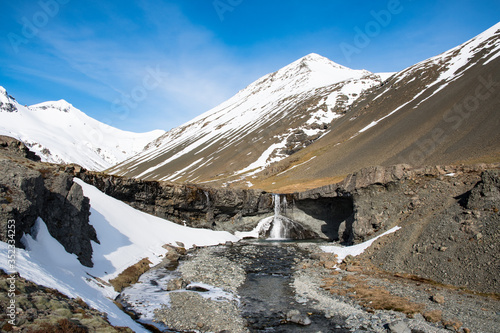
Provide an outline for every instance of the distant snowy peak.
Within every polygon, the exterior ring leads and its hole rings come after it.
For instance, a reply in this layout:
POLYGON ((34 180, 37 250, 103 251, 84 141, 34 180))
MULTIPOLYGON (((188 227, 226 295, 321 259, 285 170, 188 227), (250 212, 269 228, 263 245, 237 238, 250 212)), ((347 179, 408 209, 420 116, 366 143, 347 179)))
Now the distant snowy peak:
POLYGON ((4 87, 0 86, 0 112, 17 112, 17 110, 15 100, 12 96, 9 95, 4 87))
POLYGON ((54 109, 67 113, 74 110, 81 112, 81 111, 77 109, 71 104, 63 99, 62 99, 58 101, 51 101, 43 102, 38 104, 32 105, 29 108, 32 110, 39 110, 54 109))
POLYGON ((30 106, 21 105, 0 86, 0 134, 13 137, 23 142, 46 162, 57 163, 76 163, 88 169, 101 171, 114 165, 140 152, 152 141, 166 132, 159 130, 144 133, 136 133, 120 130, 91 118, 68 102, 64 100, 44 102, 30 106))
POLYGON ((364 70, 354 70, 336 63, 328 59, 317 54, 312 53, 299 59, 277 71, 262 77, 243 90, 253 92, 265 89, 275 92, 283 91, 286 86, 287 93, 294 93, 334 84, 350 79, 360 78, 372 74, 371 72, 364 70))

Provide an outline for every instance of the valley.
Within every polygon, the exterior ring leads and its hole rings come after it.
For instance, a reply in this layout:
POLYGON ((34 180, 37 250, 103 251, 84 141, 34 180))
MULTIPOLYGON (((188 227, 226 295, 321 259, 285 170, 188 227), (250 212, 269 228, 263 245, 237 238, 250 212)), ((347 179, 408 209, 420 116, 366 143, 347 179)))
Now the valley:
POLYGON ((22 106, 0 86, 0 247, 7 255, 0 257, 1 329, 8 332, 355 332, 405 333, 456 332, 496 332, 500 324, 500 88, 500 22, 461 45, 395 73, 377 73, 345 67, 313 52, 274 72, 261 77, 228 100, 175 129, 136 133, 122 131, 97 121, 64 100, 22 106))

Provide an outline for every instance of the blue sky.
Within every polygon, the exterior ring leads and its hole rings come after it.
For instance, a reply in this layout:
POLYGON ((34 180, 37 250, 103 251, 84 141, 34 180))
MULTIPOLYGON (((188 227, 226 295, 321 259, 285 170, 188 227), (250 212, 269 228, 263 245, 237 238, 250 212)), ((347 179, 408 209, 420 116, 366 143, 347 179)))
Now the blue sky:
POLYGON ((28 1, 0 1, 0 84, 22 104, 29 105, 49 100, 65 99, 92 117, 122 129, 140 132, 159 128, 167 130, 183 123, 224 101, 261 76, 274 71, 312 52, 317 53, 345 66, 377 72, 398 71, 462 43, 499 22, 500 1, 429 1, 425 0, 345 1, 312 0, 306 1, 249 0, 103 1, 51 0, 28 1))

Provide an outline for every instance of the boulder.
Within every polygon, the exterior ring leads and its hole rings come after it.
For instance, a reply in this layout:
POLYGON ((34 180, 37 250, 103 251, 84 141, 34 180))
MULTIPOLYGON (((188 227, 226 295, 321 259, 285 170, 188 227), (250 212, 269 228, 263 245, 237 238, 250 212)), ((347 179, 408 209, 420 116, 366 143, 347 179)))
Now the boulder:
POLYGON ((475 187, 471 191, 467 201, 467 208, 477 210, 500 210, 500 171, 496 170, 490 170, 482 172, 481 177, 481 181, 477 183, 475 187))
POLYGON ((286 318, 287 322, 290 322, 305 326, 309 325, 311 324, 311 320, 305 315, 301 314, 299 310, 298 310, 292 309, 294 310, 290 310, 286 315, 286 318))

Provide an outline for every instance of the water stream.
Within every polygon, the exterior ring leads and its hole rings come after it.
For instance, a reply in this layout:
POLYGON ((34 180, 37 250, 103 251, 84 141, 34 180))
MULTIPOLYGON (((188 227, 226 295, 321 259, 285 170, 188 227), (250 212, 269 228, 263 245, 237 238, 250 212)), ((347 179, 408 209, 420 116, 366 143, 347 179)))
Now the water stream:
MULTIPOLYGON (((249 332, 345 332, 345 330, 335 328, 337 323, 325 317, 325 313, 314 309, 310 301, 296 297, 293 285, 294 267, 297 261, 306 258, 310 255, 293 241, 252 240, 254 241, 243 241, 233 246, 217 246, 213 248, 213 255, 226 258, 233 262, 241 264, 246 274, 246 279, 243 285, 237 291, 239 298, 241 315, 246 320, 249 332), (304 325, 288 321, 287 315, 292 310, 298 310, 303 318, 307 318, 310 324, 304 325)), ((142 322, 157 326, 162 332, 176 332, 170 330, 165 326, 153 322, 153 312, 164 304, 169 304, 169 299, 165 287, 169 280, 180 277, 180 273, 170 267, 164 267, 149 271, 141 277, 141 282, 127 289, 125 293, 126 297, 119 300, 129 311, 143 314, 142 322)))
MULTIPOLYGON (((285 223, 283 223, 284 217, 281 212, 282 210, 282 206, 281 199, 279 194, 273 194, 274 210, 274 214, 273 221, 271 226, 270 235, 270 239, 287 239, 287 234, 285 226, 285 223)), ((283 198, 283 204, 286 210, 286 198, 283 198)))
POLYGON ((299 223, 285 216, 288 204, 285 196, 282 196, 278 194, 273 194, 274 211, 274 215, 262 219, 253 230, 244 232, 236 232, 235 234, 239 237, 244 239, 247 238, 254 238, 274 240, 288 240, 293 239, 298 240, 319 238, 317 234, 309 230, 299 223))
MULTIPOLYGON (((291 237, 304 238, 308 235, 300 224, 284 216, 287 208, 286 198, 274 193, 273 197, 274 207, 274 216, 263 218, 253 231, 240 234, 260 239, 242 241, 233 246, 217 246, 213 248, 213 255, 225 258, 242 266, 246 274, 246 279, 244 283, 238 290, 241 314, 248 324, 249 332, 345 332, 335 328, 335 323, 326 318, 324 313, 314 309, 306 299, 298 299, 292 286, 293 282, 294 266, 296 262, 307 258, 309 254, 290 239, 291 237), (290 313, 295 309, 306 322, 298 323, 294 320, 290 320, 290 313)), ((178 271, 170 271, 166 268, 159 268, 144 274, 140 281, 143 285, 137 284, 126 291, 122 299, 124 306, 133 312, 138 312, 143 314, 142 321, 153 325, 154 309, 159 309, 162 304, 168 304, 169 298, 168 293, 165 288, 169 280, 181 276, 178 271)), ((208 205, 209 201, 209 194, 205 193, 208 205)), ((162 330, 166 328, 159 325, 162 330)), ((224 266, 219 268, 224 271, 224 266)))
POLYGON ((314 309, 306 304, 306 300, 297 300, 292 286, 293 278, 293 268, 296 259, 303 259, 308 255, 293 242, 283 241, 278 242, 264 241, 254 241, 242 246, 235 246, 219 250, 218 254, 234 261, 246 263, 245 268, 247 276, 245 282, 238 291, 240 298, 242 315, 248 323, 248 329, 253 332, 344 332, 334 328, 335 324, 326 318, 324 313, 314 309), (291 322, 287 322, 287 314, 292 310, 297 310, 305 317, 309 319, 311 323, 306 326, 291 322))

